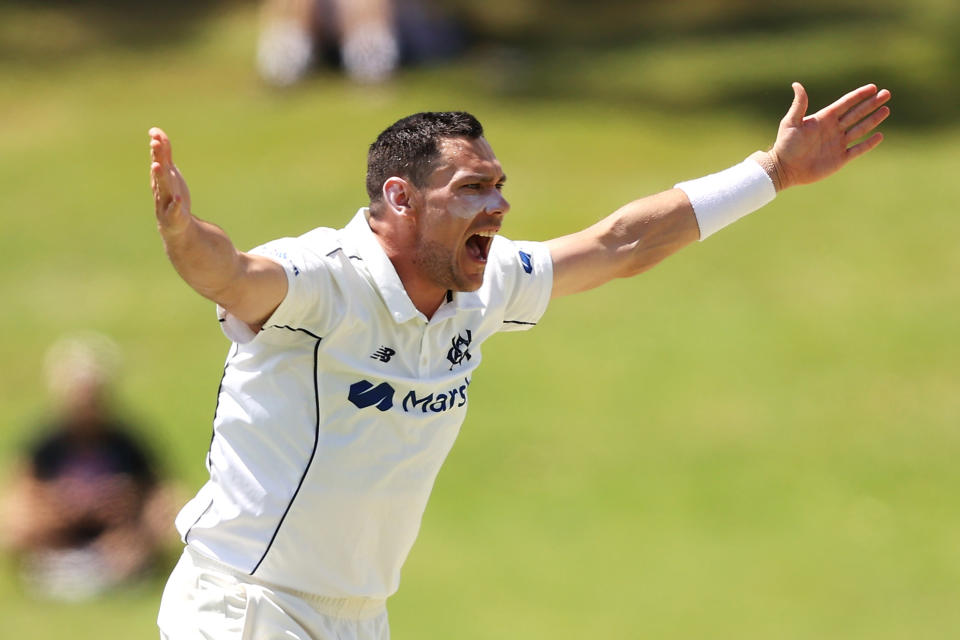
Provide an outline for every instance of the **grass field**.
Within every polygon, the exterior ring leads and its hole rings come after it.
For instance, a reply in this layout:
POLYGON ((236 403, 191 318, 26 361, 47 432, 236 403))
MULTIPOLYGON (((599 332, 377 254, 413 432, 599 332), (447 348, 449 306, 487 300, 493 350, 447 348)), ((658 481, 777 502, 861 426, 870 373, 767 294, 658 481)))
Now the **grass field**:
MULTIPOLYGON (((241 247, 322 225, 341 226, 362 203, 365 147, 387 123, 416 110, 462 108, 478 114, 509 176, 507 237, 542 239, 577 229, 631 199, 723 167, 770 143, 795 78, 807 82, 815 106, 824 104, 844 82, 884 81, 895 94, 887 141, 875 152, 820 185, 787 192, 769 207, 645 275, 555 303, 535 332, 493 339, 471 390, 471 414, 442 473, 390 613, 394 638, 831 638, 880 640, 953 637, 960 628, 960 505, 956 500, 960 430, 959 252, 960 132, 942 113, 957 91, 937 83, 955 73, 951 55, 919 27, 942 28, 945 3, 929 1, 909 29, 874 21, 727 37, 711 32, 598 48, 582 44, 552 53, 518 51, 513 43, 489 45, 450 65, 407 71, 386 87, 354 87, 328 71, 293 91, 269 92, 250 72, 256 13, 250 5, 229 6, 175 29, 175 40, 101 45, 94 29, 62 9, 0 4, 0 300, 0 466, 4 470, 45 409, 39 359, 57 334, 82 327, 116 337, 128 357, 120 397, 167 459, 169 472, 191 492, 201 484, 215 394, 226 346, 209 305, 186 288, 167 264, 155 229, 147 180, 147 128, 162 125, 172 137, 176 159, 192 186, 195 213, 224 226, 241 247)), ((163 577, 98 602, 67 606, 34 600, 20 591, 8 562, 0 567, 0 638, 151 638, 163 577)))

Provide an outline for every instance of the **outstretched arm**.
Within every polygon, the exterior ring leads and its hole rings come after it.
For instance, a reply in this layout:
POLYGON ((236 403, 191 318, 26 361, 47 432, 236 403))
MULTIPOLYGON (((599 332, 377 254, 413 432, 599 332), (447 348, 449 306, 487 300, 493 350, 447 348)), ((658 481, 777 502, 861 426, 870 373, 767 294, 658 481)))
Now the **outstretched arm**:
POLYGON ((239 251, 223 230, 192 215, 190 208, 190 195, 185 181, 173 162, 170 142, 166 134, 157 127, 149 130, 151 159, 150 173, 158 227, 169 259, 182 278, 201 295, 219 304, 230 313, 257 330, 281 303, 287 292, 286 274, 281 266, 268 258, 239 251))
MULTIPOLYGON (((554 265, 553 298, 595 288, 614 278, 631 276, 649 269, 668 256, 755 208, 741 197, 742 184, 729 184, 725 172, 698 183, 695 189, 676 188, 629 203, 587 229, 548 241, 554 265), (716 211, 722 211, 718 223, 716 211)), ((880 133, 870 133, 891 114, 886 104, 891 94, 871 84, 856 89, 814 114, 807 116, 808 97, 801 83, 793 83, 794 100, 780 124, 775 144, 769 152, 756 152, 736 170, 735 177, 757 184, 751 172, 766 173, 771 184, 758 186, 769 189, 771 194, 789 187, 816 182, 836 172, 851 160, 876 147, 883 139, 880 133)))

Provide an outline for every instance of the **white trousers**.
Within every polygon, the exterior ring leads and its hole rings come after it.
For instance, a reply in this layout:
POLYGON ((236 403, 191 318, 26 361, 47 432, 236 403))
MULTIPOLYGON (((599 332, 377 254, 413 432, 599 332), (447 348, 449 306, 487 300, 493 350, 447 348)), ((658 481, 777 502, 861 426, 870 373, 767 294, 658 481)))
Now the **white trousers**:
POLYGON ((385 640, 389 640, 389 628, 385 601, 360 598, 337 599, 286 590, 255 579, 200 554, 188 546, 170 577, 163 594, 158 619, 161 640, 385 640))

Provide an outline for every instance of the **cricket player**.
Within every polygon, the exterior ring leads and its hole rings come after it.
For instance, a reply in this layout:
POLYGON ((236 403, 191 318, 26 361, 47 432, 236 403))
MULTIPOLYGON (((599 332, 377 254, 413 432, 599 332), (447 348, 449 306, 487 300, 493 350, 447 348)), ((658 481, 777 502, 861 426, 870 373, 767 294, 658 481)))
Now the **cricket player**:
POLYGON ((390 637, 385 602, 397 590, 401 568, 415 540, 432 485, 464 419, 483 341, 497 332, 535 327, 550 300, 643 272, 690 243, 701 240, 772 200, 779 191, 825 178, 882 142, 876 127, 889 116, 890 91, 866 84, 810 116, 806 90, 795 82, 793 100, 770 151, 758 151, 733 167, 627 204, 584 230, 544 242, 512 242, 499 234, 510 207, 502 192, 506 177, 476 118, 464 112, 420 113, 400 120, 382 132, 369 149, 366 185, 370 201, 341 229, 317 228, 299 237, 271 241, 249 252, 239 251, 222 229, 193 215, 186 183, 173 162, 167 134, 151 128, 151 178, 158 227, 171 263, 191 288, 215 303, 222 329, 232 341, 221 382, 207 462, 210 478, 175 520, 186 548, 164 591, 158 622, 162 638, 272 638, 381 640, 390 637))

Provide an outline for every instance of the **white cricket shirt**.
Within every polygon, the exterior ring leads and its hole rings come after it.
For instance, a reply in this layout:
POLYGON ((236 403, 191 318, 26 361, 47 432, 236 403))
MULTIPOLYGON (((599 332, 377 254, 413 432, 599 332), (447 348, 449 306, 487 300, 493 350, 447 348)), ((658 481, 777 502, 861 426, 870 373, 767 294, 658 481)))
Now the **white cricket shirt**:
POLYGON ((343 230, 319 228, 300 236, 271 242, 254 250, 283 264, 290 286, 286 297, 258 334, 220 310, 223 331, 234 341, 225 364, 207 462, 211 478, 177 516, 177 527, 185 542, 207 556, 281 587, 332 597, 385 598, 397 591, 401 567, 415 540, 434 481, 465 417, 473 373, 481 360, 480 344, 496 332, 533 327, 546 309, 552 286, 552 262, 545 244, 493 238, 483 283, 476 292, 452 292, 429 321, 414 307, 392 265, 367 223, 363 208, 343 230))

